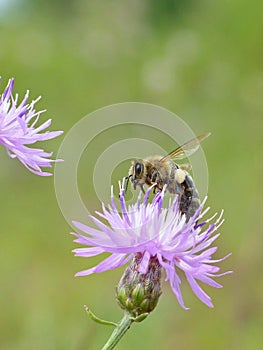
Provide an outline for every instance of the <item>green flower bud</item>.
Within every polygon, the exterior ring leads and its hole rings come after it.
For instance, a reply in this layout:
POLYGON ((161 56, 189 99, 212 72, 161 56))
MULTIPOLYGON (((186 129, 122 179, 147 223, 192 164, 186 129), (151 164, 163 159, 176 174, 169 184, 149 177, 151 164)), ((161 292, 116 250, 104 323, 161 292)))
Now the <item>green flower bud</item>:
POLYGON ((161 288, 160 283, 162 268, 157 258, 155 257, 151 257, 148 267, 148 271, 144 274, 138 271, 142 258, 142 253, 137 253, 130 266, 125 271, 116 289, 116 295, 117 301, 122 309, 123 309, 138 322, 143 320, 157 305, 161 292, 161 288))

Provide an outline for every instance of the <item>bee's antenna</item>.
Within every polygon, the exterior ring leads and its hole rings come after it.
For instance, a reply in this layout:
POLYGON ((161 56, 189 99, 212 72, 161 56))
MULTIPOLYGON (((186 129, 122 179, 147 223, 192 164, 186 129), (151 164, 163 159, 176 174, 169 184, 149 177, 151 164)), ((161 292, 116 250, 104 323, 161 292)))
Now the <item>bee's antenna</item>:
POLYGON ((129 181, 129 180, 132 175, 128 175, 130 176, 125 177, 125 187, 124 185, 125 193, 126 193, 128 189, 129 181))

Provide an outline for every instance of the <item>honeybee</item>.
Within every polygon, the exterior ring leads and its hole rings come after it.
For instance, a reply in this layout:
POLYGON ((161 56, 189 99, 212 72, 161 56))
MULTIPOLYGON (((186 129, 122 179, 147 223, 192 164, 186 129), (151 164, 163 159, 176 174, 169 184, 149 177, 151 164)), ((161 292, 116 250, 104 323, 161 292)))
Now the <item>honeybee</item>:
POLYGON ((183 159, 191 155, 198 150, 200 142, 202 141, 210 135, 210 133, 206 133, 195 138, 187 142, 164 156, 151 156, 144 159, 137 159, 132 161, 132 165, 129 170, 129 174, 126 178, 126 183, 125 187, 127 192, 129 179, 132 183, 135 190, 138 185, 144 193, 144 185, 150 186, 155 184, 154 192, 161 191, 165 184, 170 193, 179 195, 179 208, 182 214, 185 214, 187 221, 193 215, 200 205, 199 195, 192 178, 188 172, 189 166, 186 164, 179 165, 172 161, 183 159))

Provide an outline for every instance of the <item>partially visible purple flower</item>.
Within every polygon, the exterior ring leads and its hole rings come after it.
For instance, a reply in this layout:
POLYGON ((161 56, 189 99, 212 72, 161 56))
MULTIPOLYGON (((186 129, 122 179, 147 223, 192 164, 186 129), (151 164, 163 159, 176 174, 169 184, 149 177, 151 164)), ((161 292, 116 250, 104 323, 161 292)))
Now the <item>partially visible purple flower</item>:
POLYGON ((209 208, 202 213, 203 203, 187 223, 185 215, 180 214, 177 196, 172 203, 171 200, 167 208, 163 207, 164 190, 155 196, 152 203, 148 203, 148 197, 152 188, 148 189, 142 202, 140 194, 136 204, 126 206, 123 186, 120 190, 120 196, 121 214, 117 209, 112 190, 111 203, 107 209, 102 205, 103 213, 97 212, 98 215, 108 222, 109 226, 93 216, 91 218, 97 227, 97 229, 90 227, 78 222, 74 222, 74 226, 86 234, 71 233, 78 238, 74 242, 88 246, 83 248, 78 248, 74 250, 76 256, 87 257, 95 256, 106 252, 112 254, 93 268, 79 272, 75 276, 83 276, 98 272, 114 269, 125 264, 140 253, 142 257, 138 271, 144 274, 148 271, 149 263, 153 257, 157 258, 159 263, 166 272, 166 280, 169 280, 172 289, 182 307, 186 309, 180 288, 181 280, 178 274, 178 269, 183 271, 187 280, 196 296, 209 307, 214 307, 210 298, 196 281, 200 281, 211 286, 218 288, 223 287, 212 278, 231 273, 231 271, 219 274, 220 267, 213 265, 229 256, 213 261, 212 256, 216 251, 218 247, 211 247, 212 243, 218 238, 219 233, 213 235, 222 223, 222 213, 212 225, 207 223, 214 218, 216 214, 210 219, 205 221, 200 221, 209 208))
POLYGON ((8 155, 12 158, 18 158, 23 163, 25 167, 33 173, 43 176, 48 176, 52 175, 51 173, 42 171, 41 167, 46 167, 50 168, 52 162, 61 161, 50 159, 52 153, 45 152, 44 150, 26 146, 31 145, 38 141, 43 141, 55 138, 63 133, 63 131, 55 131, 51 132, 47 131, 41 132, 51 126, 51 119, 36 127, 38 121, 40 116, 44 111, 35 112, 34 105, 39 101, 40 97, 28 104, 29 90, 20 104, 18 104, 18 95, 13 96, 14 81, 13 77, 9 82, 0 99, 0 142, 7 150, 8 155))

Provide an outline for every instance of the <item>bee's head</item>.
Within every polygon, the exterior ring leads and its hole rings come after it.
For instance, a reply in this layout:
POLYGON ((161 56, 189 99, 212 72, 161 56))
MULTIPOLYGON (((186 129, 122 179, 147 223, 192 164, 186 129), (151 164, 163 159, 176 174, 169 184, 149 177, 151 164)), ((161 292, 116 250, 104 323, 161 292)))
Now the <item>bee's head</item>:
POLYGON ((145 167, 144 166, 143 162, 139 160, 137 160, 132 162, 132 165, 129 171, 129 177, 134 186, 134 189, 136 189, 136 186, 139 185, 143 184, 144 172, 145 167))

